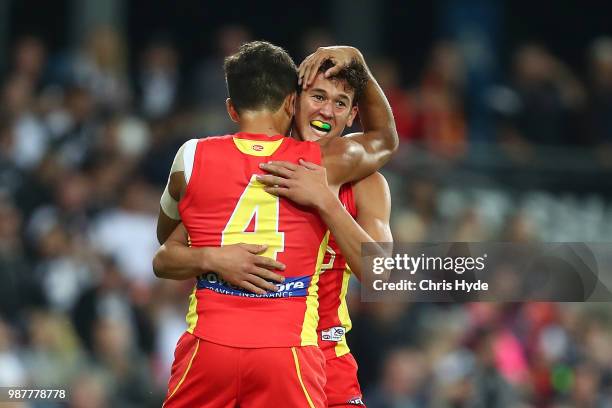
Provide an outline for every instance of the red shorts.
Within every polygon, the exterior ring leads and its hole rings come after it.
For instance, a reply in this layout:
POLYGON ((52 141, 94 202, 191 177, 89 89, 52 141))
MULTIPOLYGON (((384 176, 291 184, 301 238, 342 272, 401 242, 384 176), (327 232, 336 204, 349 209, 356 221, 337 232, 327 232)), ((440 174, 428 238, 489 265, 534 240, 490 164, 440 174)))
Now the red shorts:
POLYGON ((354 406, 366 407, 362 400, 362 394, 357 376, 357 364, 352 354, 349 353, 342 356, 330 359, 326 361, 326 371, 327 381, 325 387, 325 391, 327 398, 329 407, 356 407, 354 406))
POLYGON ((178 341, 166 398, 163 404, 163 408, 191 407, 196 408, 267 408, 274 407, 321 408, 328 407, 324 390, 325 378, 325 363, 323 354, 317 346, 278 348, 240 348, 225 346, 203 340, 189 333, 184 333, 178 341))

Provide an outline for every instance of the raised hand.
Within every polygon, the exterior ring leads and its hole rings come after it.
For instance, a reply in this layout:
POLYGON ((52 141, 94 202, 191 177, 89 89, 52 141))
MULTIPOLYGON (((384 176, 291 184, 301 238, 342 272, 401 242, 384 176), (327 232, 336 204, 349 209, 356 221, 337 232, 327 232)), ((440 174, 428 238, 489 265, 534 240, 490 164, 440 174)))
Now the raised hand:
POLYGON ((329 47, 321 47, 315 52, 304 59, 299 68, 299 77, 298 82, 305 90, 312 83, 317 75, 320 66, 322 62, 328 59, 332 60, 335 65, 327 70, 324 74, 327 79, 336 74, 342 69, 350 64, 354 60, 365 65, 364 57, 359 50, 353 47, 347 46, 331 46, 329 47))

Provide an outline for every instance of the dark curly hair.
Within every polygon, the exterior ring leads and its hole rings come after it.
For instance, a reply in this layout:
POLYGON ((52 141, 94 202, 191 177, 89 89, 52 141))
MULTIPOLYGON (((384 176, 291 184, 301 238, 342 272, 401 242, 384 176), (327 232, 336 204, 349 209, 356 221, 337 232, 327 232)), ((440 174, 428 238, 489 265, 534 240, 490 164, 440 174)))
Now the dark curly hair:
POLYGON ((268 42, 262 41, 252 41, 242 45, 236 53, 225 58, 224 63, 225 76, 228 93, 237 111, 266 109, 272 111, 278 110, 286 97, 297 89, 297 67, 291 58, 285 50, 268 42))
MULTIPOLYGON (((360 63, 354 60, 349 64, 329 79, 337 79, 345 82, 348 86, 348 87, 354 91, 353 106, 357 104, 364 91, 368 81, 368 75, 365 67, 360 63)), ((318 70, 319 73, 323 73, 334 66, 336 64, 330 59, 326 59, 321 64, 318 70)))

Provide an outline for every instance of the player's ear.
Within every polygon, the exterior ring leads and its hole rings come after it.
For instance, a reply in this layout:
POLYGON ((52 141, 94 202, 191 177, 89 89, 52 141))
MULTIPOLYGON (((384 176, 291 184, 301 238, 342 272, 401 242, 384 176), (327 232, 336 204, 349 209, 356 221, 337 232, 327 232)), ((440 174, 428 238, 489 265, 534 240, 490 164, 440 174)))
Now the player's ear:
POLYGON ((349 115, 349 117, 347 121, 347 126, 350 127, 351 127, 356 116, 358 112, 358 108, 357 106, 353 106, 349 115))
POLYGON ((289 117, 293 117, 295 113, 295 109, 296 97, 297 93, 295 92, 290 93, 285 99, 283 106, 283 108, 285 112, 289 117))
POLYGON ((232 98, 227 98, 226 101, 226 108, 231 120, 234 122, 238 123, 240 118, 238 113, 231 99, 232 98))

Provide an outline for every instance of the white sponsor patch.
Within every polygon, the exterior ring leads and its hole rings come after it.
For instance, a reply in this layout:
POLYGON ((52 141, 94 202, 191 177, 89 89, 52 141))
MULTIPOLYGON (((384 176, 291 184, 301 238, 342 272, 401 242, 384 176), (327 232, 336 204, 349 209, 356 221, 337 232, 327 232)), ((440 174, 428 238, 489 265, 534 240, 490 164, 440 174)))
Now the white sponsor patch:
POLYGON ((348 401, 347 402, 348 405, 365 405, 363 401, 360 397, 357 397, 353 398, 348 401))
POLYGON ((341 341, 346 331, 344 327, 340 326, 336 327, 333 327, 328 329, 321 332, 321 339, 325 341, 330 341, 337 342, 341 341))

